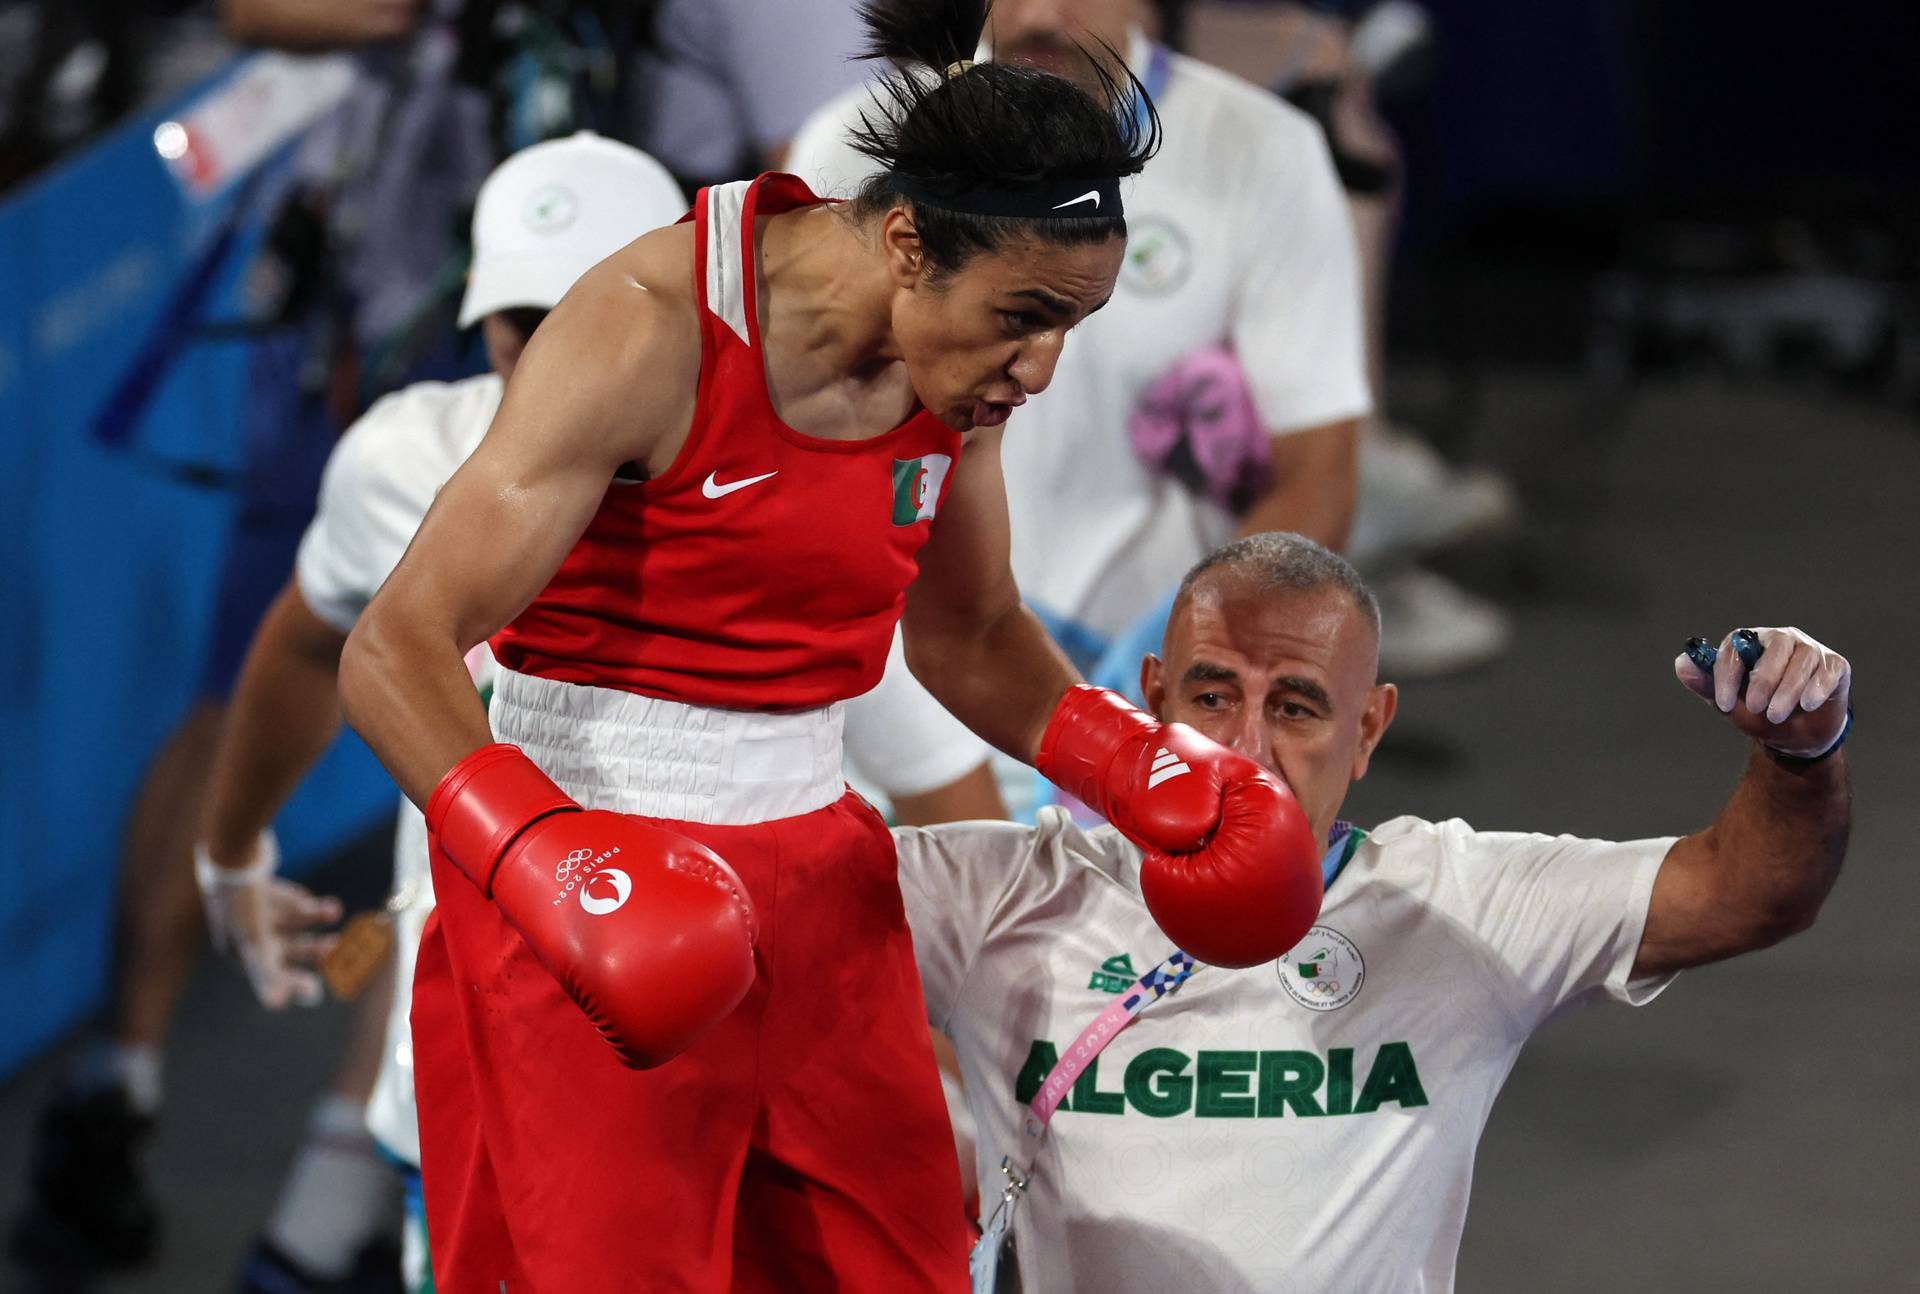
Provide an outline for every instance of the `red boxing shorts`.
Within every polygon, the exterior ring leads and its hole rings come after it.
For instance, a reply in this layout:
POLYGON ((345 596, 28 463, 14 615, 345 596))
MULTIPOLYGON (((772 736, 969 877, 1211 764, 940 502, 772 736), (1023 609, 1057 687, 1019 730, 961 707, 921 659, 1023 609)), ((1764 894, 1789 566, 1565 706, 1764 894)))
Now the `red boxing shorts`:
POLYGON ((437 1288, 447 1294, 634 1294, 639 1291, 841 1291, 880 1294, 967 1289, 967 1252, 958 1170, 898 886, 892 837, 873 809, 851 791, 825 808, 760 824, 733 826, 664 822, 721 854, 742 878, 759 912, 758 977, 742 1006, 692 1050, 654 1071, 628 1071, 495 909, 455 867, 435 855, 432 874, 439 905, 420 943, 412 1016, 427 1221, 437 1288))

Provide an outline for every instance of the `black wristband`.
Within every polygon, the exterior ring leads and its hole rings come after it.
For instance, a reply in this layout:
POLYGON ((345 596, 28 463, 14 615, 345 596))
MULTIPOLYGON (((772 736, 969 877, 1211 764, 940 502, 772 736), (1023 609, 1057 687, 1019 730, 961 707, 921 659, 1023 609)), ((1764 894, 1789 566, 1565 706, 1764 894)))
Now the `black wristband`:
POLYGON ((1810 756, 1798 756, 1787 754, 1761 742, 1762 748, 1776 763, 1788 768, 1803 768, 1826 760, 1842 747, 1850 733, 1853 717, 1853 709, 1850 704, 1841 732, 1825 750, 1818 754, 1810 756))

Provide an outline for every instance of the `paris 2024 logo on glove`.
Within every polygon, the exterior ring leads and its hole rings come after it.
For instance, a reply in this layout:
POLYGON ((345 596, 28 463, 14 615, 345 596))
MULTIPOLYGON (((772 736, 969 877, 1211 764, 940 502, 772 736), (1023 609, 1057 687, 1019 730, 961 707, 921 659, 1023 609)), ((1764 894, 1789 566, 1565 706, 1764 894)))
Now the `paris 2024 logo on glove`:
POLYGON ((621 851, 615 846, 596 855, 591 849, 577 848, 565 855, 556 866, 555 881, 559 888, 553 901, 556 906, 577 891, 581 907, 590 915, 607 915, 620 909, 630 897, 633 887, 631 876, 621 869, 604 865, 606 861, 621 851))
POLYGON ((591 915, 608 915, 623 906, 630 896, 633 886, 630 876, 619 868, 603 867, 592 874, 581 888, 580 902, 583 909, 591 915))

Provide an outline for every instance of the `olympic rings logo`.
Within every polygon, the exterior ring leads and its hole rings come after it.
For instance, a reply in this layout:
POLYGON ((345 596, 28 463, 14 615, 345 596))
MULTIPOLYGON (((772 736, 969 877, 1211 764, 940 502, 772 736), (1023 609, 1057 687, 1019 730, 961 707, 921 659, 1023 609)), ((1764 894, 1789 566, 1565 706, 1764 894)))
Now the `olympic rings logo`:
POLYGON ((556 883, 562 882, 593 857, 593 851, 586 848, 578 848, 571 851, 560 860, 554 875, 556 883))

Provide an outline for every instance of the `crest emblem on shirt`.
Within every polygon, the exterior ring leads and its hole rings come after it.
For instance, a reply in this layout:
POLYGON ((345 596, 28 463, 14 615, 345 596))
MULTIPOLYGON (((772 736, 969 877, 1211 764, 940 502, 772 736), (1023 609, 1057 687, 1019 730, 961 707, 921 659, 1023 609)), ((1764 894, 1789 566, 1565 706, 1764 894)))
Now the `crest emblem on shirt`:
POLYGON ((1356 945, 1344 935, 1329 926, 1314 925, 1300 943, 1275 964, 1282 986, 1293 999, 1310 1010, 1323 1012, 1337 1009, 1354 1000, 1366 979, 1364 961, 1356 945))
POLYGON ((1190 276, 1193 260, 1190 242, 1177 226, 1160 217, 1149 216, 1138 220, 1130 220, 1127 246, 1119 277, 1122 286, 1146 296, 1164 296, 1176 291, 1190 276))

